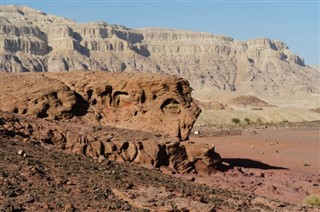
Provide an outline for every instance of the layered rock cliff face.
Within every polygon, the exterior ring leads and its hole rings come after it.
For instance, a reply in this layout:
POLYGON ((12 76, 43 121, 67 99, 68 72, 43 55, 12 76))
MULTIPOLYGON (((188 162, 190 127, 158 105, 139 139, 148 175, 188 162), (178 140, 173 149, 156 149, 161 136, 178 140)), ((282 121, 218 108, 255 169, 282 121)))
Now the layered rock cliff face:
POLYGON ((73 121, 79 123, 114 126, 121 128, 152 132, 156 134, 167 135, 178 138, 180 140, 186 140, 193 125, 201 111, 194 102, 191 96, 191 89, 187 81, 177 77, 151 74, 134 74, 102 72, 70 72, 66 73, 46 73, 0 74, 1 81, 0 110, 26 115, 30 115, 51 120, 73 121))
POLYGON ((76 70, 100 70, 134 72, 168 73, 180 76, 190 81, 191 86, 195 89, 216 89, 242 93, 253 92, 257 94, 267 94, 276 95, 301 93, 319 93, 318 79, 320 78, 320 73, 306 65, 303 59, 291 52, 285 44, 279 41, 274 41, 266 38, 262 38, 241 42, 226 36, 220 36, 206 33, 161 29, 129 29, 123 26, 113 25, 105 23, 88 23, 82 24, 56 16, 49 15, 33 9, 21 6, 2 6, 0 11, 1 19, 1 35, 0 46, 2 58, 0 68, 1 72, 52 72, 76 70))

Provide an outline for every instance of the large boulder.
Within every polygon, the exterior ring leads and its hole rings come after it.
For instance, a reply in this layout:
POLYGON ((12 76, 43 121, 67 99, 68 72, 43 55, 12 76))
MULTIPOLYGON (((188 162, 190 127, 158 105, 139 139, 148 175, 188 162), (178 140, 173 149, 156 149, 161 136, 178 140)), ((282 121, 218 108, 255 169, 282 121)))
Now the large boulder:
POLYGON ((51 120, 71 121, 84 124, 90 124, 111 126, 122 128, 151 132, 162 135, 167 135, 178 138, 176 140, 187 140, 189 132, 201 111, 191 97, 191 88, 186 80, 181 78, 167 75, 143 74, 113 73, 109 72, 68 72, 66 73, 44 73, 0 74, 2 86, 1 84, 0 109, 2 110, 19 114, 30 115, 51 120))

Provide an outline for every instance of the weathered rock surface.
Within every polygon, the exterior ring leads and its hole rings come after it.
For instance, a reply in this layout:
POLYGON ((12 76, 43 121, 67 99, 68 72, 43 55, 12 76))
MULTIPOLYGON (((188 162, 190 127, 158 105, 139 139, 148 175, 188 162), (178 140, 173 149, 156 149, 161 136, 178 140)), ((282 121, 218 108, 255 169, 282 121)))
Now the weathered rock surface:
POLYGON ((243 94, 250 92, 257 94, 285 95, 299 93, 319 93, 318 79, 320 78, 320 72, 306 65, 301 57, 291 52, 286 44, 265 38, 260 38, 242 42, 230 37, 196 32, 150 28, 142 29, 129 29, 123 26, 108 24, 104 22, 100 23, 89 23, 81 24, 59 17, 51 15, 23 6, 2 6, 0 11, 1 19, 1 38, 0 42, 1 58, 0 71, 5 72, 51 72, 77 70, 101 70, 135 72, 167 73, 177 75, 188 80, 193 88, 197 90, 207 89, 228 91, 243 94))
POLYGON ((70 72, 66 73, 42 73, 0 74, 1 81, 0 110, 21 114, 31 115, 52 120, 69 120, 80 123, 89 124, 98 124, 143 131, 169 135, 180 140, 186 140, 193 125, 201 111, 193 101, 190 88, 188 82, 181 78, 169 76, 150 74, 136 74, 101 72, 70 72))
POLYGON ((172 138, 134 130, 130 130, 108 127, 98 127, 80 124, 68 123, 57 121, 50 121, 30 116, 22 116, 7 112, 0 111, 0 137, 14 137, 25 142, 34 142, 39 143, 47 147, 54 146, 66 151, 85 155, 96 158, 105 158, 113 161, 124 162, 130 162, 155 167, 166 166, 174 170, 182 173, 187 172, 197 172, 203 174, 211 174, 221 162, 221 158, 219 154, 215 153, 214 148, 201 144, 194 144, 183 142, 177 142, 172 138), (201 163, 201 167, 197 166, 201 163))

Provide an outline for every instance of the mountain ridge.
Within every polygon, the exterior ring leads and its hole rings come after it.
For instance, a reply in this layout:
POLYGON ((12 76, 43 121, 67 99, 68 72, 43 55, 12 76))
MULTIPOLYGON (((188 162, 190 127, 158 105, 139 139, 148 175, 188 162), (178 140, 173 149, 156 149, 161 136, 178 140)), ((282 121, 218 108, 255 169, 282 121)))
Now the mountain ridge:
POLYGON ((244 42, 234 39, 229 36, 183 30, 152 28, 131 29, 121 25, 110 24, 103 22, 80 23, 61 17, 47 14, 25 6, 14 6, 1 6, 1 36, 0 45, 2 62, 0 66, 2 72, 52 72, 86 70, 138 72, 146 72, 177 75, 188 80, 195 90, 217 90, 242 94, 252 92, 257 95, 261 94, 276 95, 290 95, 298 93, 320 93, 320 89, 317 82, 320 77, 320 73, 304 63, 304 59, 290 51, 287 45, 280 41, 263 38, 252 39, 244 42))

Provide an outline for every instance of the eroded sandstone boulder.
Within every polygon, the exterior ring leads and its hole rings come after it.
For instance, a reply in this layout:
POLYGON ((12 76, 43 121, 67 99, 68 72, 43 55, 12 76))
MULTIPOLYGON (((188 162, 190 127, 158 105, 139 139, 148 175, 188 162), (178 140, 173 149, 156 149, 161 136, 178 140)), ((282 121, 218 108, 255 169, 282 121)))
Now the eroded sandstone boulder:
POLYGON ((181 78, 172 76, 149 74, 134 74, 102 72, 71 72, 67 73, 43 73, 1 74, 1 88, 2 94, 0 98, 1 103, 0 108, 2 110, 20 114, 31 115, 41 118, 46 118, 50 120, 60 120, 65 121, 70 120, 74 122, 86 124, 98 124, 130 129, 145 131, 168 135, 183 140, 188 139, 188 135, 201 110, 194 102, 191 96, 191 89, 187 81, 181 78))

